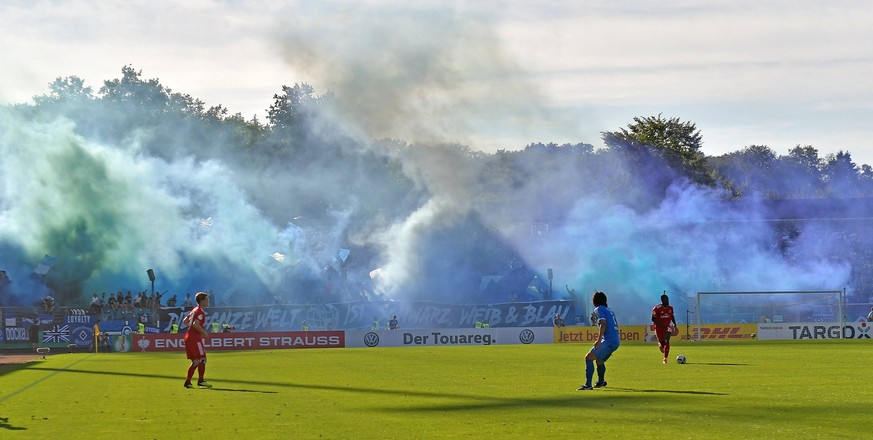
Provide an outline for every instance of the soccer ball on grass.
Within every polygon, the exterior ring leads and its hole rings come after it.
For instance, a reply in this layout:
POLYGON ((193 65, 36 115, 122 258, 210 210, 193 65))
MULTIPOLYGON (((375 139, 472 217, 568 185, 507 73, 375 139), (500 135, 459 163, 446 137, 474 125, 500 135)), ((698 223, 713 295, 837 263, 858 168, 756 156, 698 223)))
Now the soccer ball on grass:
POLYGON ((686 357, 683 355, 678 355, 676 359, 677 363, 680 364, 685 364, 686 362, 686 357))

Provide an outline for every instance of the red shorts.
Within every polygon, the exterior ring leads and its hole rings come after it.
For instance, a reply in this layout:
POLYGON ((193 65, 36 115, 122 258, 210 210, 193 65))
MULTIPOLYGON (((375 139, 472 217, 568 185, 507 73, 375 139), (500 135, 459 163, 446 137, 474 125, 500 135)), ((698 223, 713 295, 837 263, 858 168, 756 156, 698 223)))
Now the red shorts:
POLYGON ((664 328, 655 326, 656 336, 659 343, 668 343, 671 335, 669 328, 664 328))
POLYGON ((203 341, 201 337, 188 337, 188 334, 186 334, 184 339, 186 350, 187 358, 193 360, 201 359, 206 357, 205 347, 203 341))

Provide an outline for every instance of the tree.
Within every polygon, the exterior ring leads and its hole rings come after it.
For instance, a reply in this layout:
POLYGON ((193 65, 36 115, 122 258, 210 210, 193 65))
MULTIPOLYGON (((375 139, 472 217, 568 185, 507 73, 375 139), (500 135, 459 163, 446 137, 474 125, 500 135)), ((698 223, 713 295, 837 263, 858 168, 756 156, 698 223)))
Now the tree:
POLYGON ((665 119, 660 115, 645 117, 634 117, 634 122, 616 132, 604 132, 601 137, 609 148, 622 150, 627 154, 637 157, 637 160, 646 160, 650 158, 659 158, 665 161, 670 167, 684 175, 694 182, 702 185, 715 186, 714 173, 705 160, 705 156, 700 150, 702 146, 702 137, 695 124, 690 122, 683 122, 678 118, 665 119))
POLYGON ((103 99, 109 102, 120 104, 133 109, 137 109, 147 114, 156 115, 165 111, 170 100, 170 90, 163 87, 157 79, 151 79, 146 81, 142 79, 142 71, 137 71, 131 66, 123 66, 122 71, 122 78, 104 81, 104 85, 100 88, 99 92, 103 99))
POLYGON ((773 177, 773 171, 778 161, 775 151, 765 145, 750 145, 740 151, 729 153, 721 157, 709 159, 713 166, 734 192, 735 197, 744 194, 757 193, 773 197, 779 197, 780 186, 773 177))
POLYGON ((859 196, 859 179, 857 166, 853 161, 849 152, 840 150, 836 154, 828 155, 824 168, 823 173, 831 197, 841 198, 844 197, 855 197, 859 196))
POLYGON ((799 144, 789 151, 788 158, 794 162, 808 173, 818 175, 821 167, 821 160, 817 149, 809 145, 801 147, 799 144))
POLYGON ((778 180, 783 188, 781 198, 813 198, 822 196, 823 182, 821 171, 823 165, 817 149, 809 145, 805 146, 797 145, 789 151, 788 155, 780 156, 774 179, 778 180))
POLYGON ((867 164, 862 164, 860 172, 859 179, 860 193, 865 197, 870 197, 873 193, 873 167, 867 164))
POLYGON ((51 103, 86 101, 93 99, 92 90, 90 86, 86 87, 83 80, 77 76, 72 76, 64 78, 59 77, 49 84, 49 94, 34 97, 34 100, 37 105, 41 105, 51 103))
POLYGON ((282 131, 289 130, 293 132, 297 132, 302 128, 314 109, 318 102, 318 98, 314 94, 313 86, 305 84, 296 84, 292 87, 286 86, 282 86, 282 94, 277 94, 273 96, 274 102, 268 109, 268 119, 271 127, 275 130, 282 131))

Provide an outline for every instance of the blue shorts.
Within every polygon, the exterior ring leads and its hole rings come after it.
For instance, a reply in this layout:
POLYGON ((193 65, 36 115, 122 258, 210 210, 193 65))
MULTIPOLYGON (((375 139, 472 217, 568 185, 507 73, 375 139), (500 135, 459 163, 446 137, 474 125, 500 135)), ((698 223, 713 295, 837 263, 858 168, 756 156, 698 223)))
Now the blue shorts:
POLYGON ((591 347, 593 348, 589 351, 594 354, 597 360, 604 362, 608 360, 614 352, 619 348, 619 344, 605 341, 602 341, 598 348, 591 347))

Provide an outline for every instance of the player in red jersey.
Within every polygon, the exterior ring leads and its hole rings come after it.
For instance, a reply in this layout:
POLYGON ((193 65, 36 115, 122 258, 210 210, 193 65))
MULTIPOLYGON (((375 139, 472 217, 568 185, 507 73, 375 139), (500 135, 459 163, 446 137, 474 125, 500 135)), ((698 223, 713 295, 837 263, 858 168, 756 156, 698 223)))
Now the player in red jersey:
POLYGON ((676 322, 674 314, 673 307, 669 305, 669 297, 664 293, 661 297, 661 304, 656 305, 652 311, 652 322, 654 323, 656 334, 659 344, 659 349, 665 355, 662 363, 666 364, 670 348, 671 326, 676 326, 676 322))
POLYGON ((203 292, 199 292, 195 295, 195 299, 198 305, 190 311, 183 321, 188 327, 184 337, 184 341, 186 349, 187 357, 191 362, 184 385, 187 389, 193 387, 191 382, 195 369, 198 373, 198 386, 210 388, 212 385, 205 381, 204 377, 205 373, 206 356, 204 340, 210 336, 205 329, 206 314, 204 308, 209 306, 209 298, 207 293, 203 292))

